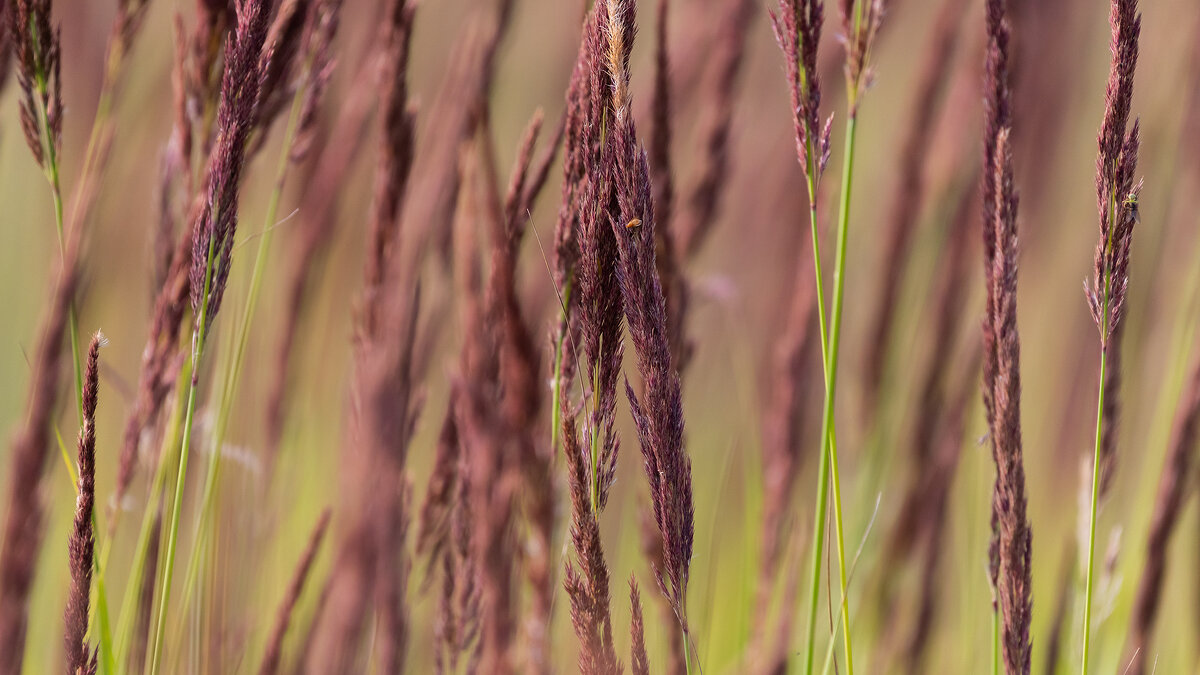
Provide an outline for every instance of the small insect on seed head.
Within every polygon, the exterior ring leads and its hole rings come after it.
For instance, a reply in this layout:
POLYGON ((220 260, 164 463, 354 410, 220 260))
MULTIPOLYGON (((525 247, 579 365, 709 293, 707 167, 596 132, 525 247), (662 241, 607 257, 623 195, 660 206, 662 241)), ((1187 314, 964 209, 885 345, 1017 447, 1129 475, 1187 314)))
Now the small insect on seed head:
POLYGON ((1138 195, 1136 192, 1130 192, 1125 199, 1125 206, 1129 208, 1131 216, 1136 224, 1140 224, 1140 213, 1138 195))
POLYGON ((640 227, 642 223, 641 219, 635 218, 631 220, 626 224, 626 230, 634 230, 640 227))

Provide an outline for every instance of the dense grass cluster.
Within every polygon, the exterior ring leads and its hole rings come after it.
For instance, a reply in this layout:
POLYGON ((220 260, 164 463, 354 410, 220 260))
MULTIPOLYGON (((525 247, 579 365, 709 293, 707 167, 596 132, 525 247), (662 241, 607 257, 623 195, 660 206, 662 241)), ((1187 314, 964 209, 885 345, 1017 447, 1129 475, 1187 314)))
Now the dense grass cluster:
MULTIPOLYGON (((1200 666, 1196 536, 1185 506, 1195 491, 1200 422, 1200 199, 1200 54, 1155 46, 1153 63, 1180 69, 1168 107, 1182 116, 1135 115, 1134 83, 1144 41, 1169 18, 1144 21, 1136 0, 1110 0, 1108 85, 1092 86, 1102 14, 1082 0, 840 0, 828 10, 820 0, 594 0, 532 10, 515 1, 199 0, 182 9, 152 0, 115 0, 99 69, 85 55, 97 19, 62 0, 5 0, 0 36, 0 144, 5 181, 40 167, 49 186, 54 224, 33 205, 5 209, 4 248, 38 237, 57 241, 57 255, 22 261, 23 284, 0 284, 14 315, 49 269, 38 333, 10 321, 11 342, 27 345, 11 420, 0 548, 0 673, 468 673, 939 672, 1190 672, 1200 666), (147 278, 149 304, 102 302, 103 272, 147 278), (1081 201, 1093 149, 1099 238, 1089 271, 1081 201), (567 13, 561 63, 521 29, 567 13), (1086 276, 1085 299, 1059 303, 1059 270, 1086 276), (534 54, 544 72, 509 73, 509 52, 534 54), (546 72, 546 110, 528 100, 546 72), (133 104, 149 80, 156 105, 133 104), (10 150, 23 135, 33 162, 10 150), (1161 199, 1143 221, 1143 194, 1161 199)), ((1152 8, 1166 17, 1200 15, 1181 0, 1152 8)))

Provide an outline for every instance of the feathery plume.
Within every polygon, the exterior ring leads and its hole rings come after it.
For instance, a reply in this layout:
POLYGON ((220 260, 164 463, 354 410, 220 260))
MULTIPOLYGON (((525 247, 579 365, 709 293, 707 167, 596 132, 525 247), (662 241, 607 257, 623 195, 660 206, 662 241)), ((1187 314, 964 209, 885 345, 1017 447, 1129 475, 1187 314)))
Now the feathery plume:
POLYGON ((1119 406, 1122 326, 1120 322, 1126 297, 1133 230, 1138 218, 1137 202, 1142 183, 1134 183, 1139 143, 1139 122, 1128 128, 1132 104, 1133 88, 1141 23, 1136 0, 1112 0, 1110 13, 1112 61, 1105 96, 1105 110, 1098 137, 1097 176, 1096 181, 1100 236, 1094 258, 1094 276, 1090 285, 1085 282, 1085 295, 1100 338, 1100 392, 1097 407, 1096 443, 1090 466, 1092 475, 1088 535, 1084 609, 1082 673, 1088 673, 1096 523, 1099 504, 1105 499, 1111 485, 1116 456, 1116 428, 1119 406))
POLYGON ((218 66, 223 48, 230 36, 229 27, 233 5, 226 0, 198 0, 196 24, 189 40, 184 82, 186 107, 191 127, 196 134, 201 153, 206 156, 210 153, 213 141, 213 111, 218 107, 223 71, 218 66))
POLYGON ((415 135, 415 115, 409 108, 408 96, 407 69, 416 3, 408 0, 393 0, 389 10, 389 27, 383 41, 379 78, 385 89, 380 116, 384 141, 381 146, 375 177, 374 193, 369 213, 369 253, 364 273, 364 301, 362 320, 367 331, 372 331, 377 319, 377 296, 383 278, 386 260, 395 244, 397 212, 405 191, 413 162, 415 135))
POLYGON ((1019 341, 1016 322, 1017 199, 1013 184, 1011 149, 1009 143, 1009 130, 1006 126, 995 139, 997 163, 992 173, 995 181, 995 255, 991 280, 995 302, 991 318, 996 347, 996 368, 993 397, 994 409, 991 424, 997 473, 993 502, 993 513, 998 525, 996 556, 998 560, 997 592, 1002 623, 1002 653, 1007 673, 1028 673, 1030 669, 1031 577, 1031 531, 1027 513, 1020 421, 1019 341))
MULTIPOLYGON (((592 461, 588 466, 592 511, 598 514, 607 504, 608 490, 614 480, 619 442, 613 430, 618 380, 623 358, 623 334, 622 298, 616 274, 617 242, 608 221, 617 196, 600 154, 588 168, 588 178, 583 192, 578 225, 579 260, 577 264, 579 295, 578 312, 586 380, 590 388, 590 408, 582 429, 583 437, 589 440, 592 461)), ((601 148, 603 117, 610 114, 609 134, 622 106, 628 106, 630 101, 618 102, 618 88, 628 97, 628 85, 618 85, 608 72, 603 55, 619 64, 627 61, 627 54, 614 54, 610 39, 614 31, 628 38, 621 24, 607 18, 612 7, 597 2, 591 36, 596 72, 591 75, 591 96, 609 108, 598 106, 593 110, 596 117, 588 121, 588 133, 597 134, 596 147, 601 148), (611 90, 611 98, 604 97, 611 90)))
POLYGON ((570 600, 571 620, 580 643, 579 666, 581 673, 604 675, 617 670, 617 659, 614 649, 609 600, 609 574, 600 540, 599 524, 591 506, 591 493, 587 471, 574 420, 568 415, 564 415, 562 434, 564 453, 568 471, 568 486, 572 504, 572 520, 569 533, 576 556, 578 566, 568 563, 566 567, 564 586, 570 600))
POLYGON ((635 579, 632 575, 630 579, 631 625, 631 670, 634 675, 649 675, 649 660, 646 652, 642 606, 638 585, 635 579))
POLYGON ((452 389, 447 405, 447 409, 437 441, 434 464, 429 480, 425 498, 419 514, 415 546, 416 555, 428 558, 429 574, 426 578, 426 584, 430 580, 435 564, 444 558, 445 549, 451 542, 452 520, 458 488, 463 476, 459 476, 461 450, 456 417, 458 390, 452 389))
POLYGON ((335 63, 333 56, 333 42, 339 28, 342 5, 342 0, 325 0, 316 3, 310 12, 304 36, 304 67, 302 83, 303 95, 297 119, 296 133, 290 153, 290 160, 295 162, 306 156, 312 144, 316 131, 317 112, 323 100, 335 63))
POLYGON ((79 479, 73 528, 68 543, 71 580, 65 612, 65 662, 70 673, 87 672, 89 665, 89 651, 86 638, 88 624, 95 538, 92 514, 95 498, 95 415, 98 399, 99 350, 107 342, 99 331, 92 338, 87 356, 83 394, 83 425, 79 432, 78 447, 78 459, 79 479))
MULTIPOLYGON (((991 323, 995 301, 992 271, 996 248, 995 234, 996 188, 994 177, 996 162, 996 141, 1002 129, 1011 127, 1012 106, 1010 81, 1009 26, 1006 17, 1006 0, 988 0, 986 7, 986 29, 988 42, 985 56, 984 153, 981 180, 982 208, 982 229, 985 277, 985 319, 983 329, 984 358, 983 363, 983 399, 990 435, 994 437, 994 431, 991 427, 994 407, 993 399, 996 358, 995 336, 991 323)), ((991 574, 994 583, 996 574, 994 561, 991 574)))
POLYGON ((119 0, 110 38, 109 49, 106 66, 106 75, 111 79, 115 78, 116 72, 131 48, 134 39, 142 24, 149 6, 149 0, 119 0))
MULTIPOLYGON (((589 184, 600 179, 591 175, 599 165, 600 140, 609 88, 604 82, 606 72, 601 63, 605 39, 602 2, 585 15, 578 53, 566 94, 563 134, 564 155, 560 205, 554 230, 553 281, 560 305, 554 333, 553 411, 555 415, 568 409, 557 402, 565 399, 567 390, 575 375, 582 327, 578 310, 581 221, 590 200, 600 199, 595 188, 588 195, 589 184)), ((562 423, 552 423, 552 436, 556 436, 562 423)))
MULTIPOLYGON (((491 269, 486 292, 487 310, 497 343, 499 359, 496 388, 500 393, 500 408, 504 424, 513 446, 522 487, 521 502, 530 528, 523 568, 533 590, 524 621, 528 659, 527 667, 533 672, 543 673, 549 670, 549 628, 554 592, 552 549, 555 526, 555 491, 552 449, 542 441, 537 421, 542 405, 541 365, 532 327, 524 316, 516 288, 517 254, 526 229, 526 213, 539 191, 549 166, 544 157, 537 167, 531 167, 533 149, 542 124, 542 112, 538 110, 531 121, 519 149, 506 196, 501 208, 495 171, 491 170, 485 183, 486 207, 492 215, 486 219, 492 231, 491 269)), ((488 118, 484 114, 482 121, 485 133, 481 134, 488 167, 495 167, 487 126, 488 118)))
POLYGON ((612 37, 607 2, 596 2, 584 22, 579 53, 567 93, 567 102, 562 199, 555 235, 555 283, 565 296, 556 339, 558 355, 556 391, 572 516, 569 535, 575 554, 575 563, 567 562, 563 584, 570 600, 572 623, 580 643, 579 668, 584 673, 611 673, 617 669, 611 621, 609 575, 600 538, 598 517, 606 505, 608 490, 614 478, 618 441, 613 431, 617 379, 622 361, 621 294, 615 278, 616 245, 606 217, 613 204, 612 186, 602 164, 603 142, 616 116, 616 89, 606 65, 611 58, 621 63, 625 55, 612 52, 610 36, 617 41, 628 37, 622 28, 612 37), (577 342, 582 350, 586 404, 582 433, 577 427, 564 389, 575 373, 577 342))
MULTIPOLYGON (((493 226, 499 225, 501 230, 493 243, 493 255, 503 261, 512 258, 516 253, 525 234, 527 221, 522 207, 526 204, 526 187, 530 180, 536 180, 539 176, 531 175, 531 171, 538 171, 541 167, 533 169, 533 152, 544 123, 544 112, 539 108, 534 113, 526 127, 518 147, 516 156, 504 197, 501 212, 492 214, 493 226), (501 245, 497 248, 498 241, 501 245)), ((489 139, 485 144, 485 152, 489 157, 495 154, 489 139)), ((490 120, 485 116, 482 121, 486 125, 490 125, 490 120)), ((496 183, 494 170, 489 182, 496 183)), ((498 194, 491 200, 498 201, 498 194)), ((492 281, 504 281, 503 277, 492 281)), ((486 133, 490 137, 490 127, 486 133)))
POLYGON ((675 193, 671 156, 671 104, 668 53, 668 22, 669 0, 659 0, 655 52, 654 86, 652 102, 651 129, 648 151, 654 202, 658 208, 659 224, 655 231, 656 263, 666 302, 669 336, 673 360, 678 366, 684 362, 686 354, 690 349, 685 336, 684 320, 687 310, 689 291, 673 226, 675 193))
POLYGON ((871 82, 873 75, 869 66, 871 51, 883 17, 883 0, 839 0, 838 4, 842 20, 842 35, 846 58, 845 70, 850 108, 847 116, 855 117, 857 101, 871 82))
MULTIPOLYGON (((663 543, 663 566, 654 571, 661 591, 670 599, 685 636, 687 632, 686 593, 693 541, 693 508, 690 459, 683 445, 683 417, 679 377, 671 361, 665 301, 655 262, 655 224, 648 159, 639 143, 632 117, 618 113, 609 135, 606 162, 619 209, 607 218, 620 256, 615 274, 620 286, 625 315, 637 357, 637 364, 645 389, 640 398, 626 381, 626 390, 642 450, 655 518, 663 543)), ((613 0, 609 3, 610 34, 631 29, 633 19, 633 2, 613 0)), ((629 77, 627 54, 622 58, 609 57, 615 92, 626 88, 629 77)), ((621 43, 624 49, 632 48, 632 34, 621 43)))
MULTIPOLYGON (((438 555, 442 570, 442 592, 433 631, 438 642, 435 655, 435 664, 439 672, 456 672, 461 656, 467 653, 479 632, 479 594, 476 582, 477 574, 471 549, 473 526, 471 509, 468 497, 470 490, 468 475, 470 470, 463 455, 459 455, 454 470, 457 477, 451 499, 447 540, 438 555)), ((451 406, 457 401, 457 395, 452 392, 451 406)), ((448 416, 453 416, 455 410, 451 409, 448 416)))
MULTIPOLYGON (((819 118, 821 94, 816 59, 823 18, 823 3, 818 0, 780 0, 779 9, 769 14, 775 37, 784 55, 786 73, 791 100, 797 154, 808 181, 815 188, 819 183, 831 153, 830 137, 832 117, 827 121, 823 130, 819 118)), ((815 191, 810 196, 810 209, 816 210, 815 191)))
MULTIPOLYGON (((985 22, 987 45, 985 49, 984 148, 983 168, 981 176, 982 214, 982 232, 985 285, 985 316, 982 327, 983 360, 982 371, 982 395, 993 458, 1000 467, 996 445, 995 412, 995 380, 998 367, 995 325, 996 305, 994 273, 997 245, 996 239, 997 183, 995 179, 998 140, 1003 130, 1011 128, 1011 100, 1009 38, 1009 25, 1006 16, 1006 0, 989 0, 985 9, 985 22)), ((998 514, 993 503, 991 519, 992 532, 988 555, 989 582, 993 592, 993 611, 997 610, 997 590, 1000 567, 999 552, 999 525, 998 514)), ((999 473, 995 490, 999 490, 999 473)))
POLYGON ((457 43, 452 49, 453 57, 431 108, 428 123, 416 148, 417 165, 423 169, 415 175, 401 220, 411 226, 413 246, 406 254, 407 261, 402 266, 415 265, 424 253, 426 244, 431 243, 446 263, 451 259, 451 223, 459 179, 459 151, 462 144, 470 140, 489 98, 496 68, 498 50, 511 22, 515 0, 496 0, 481 4, 467 21, 457 43))
POLYGON ((1138 198, 1142 184, 1134 182, 1139 144, 1139 125, 1136 120, 1127 132, 1132 103, 1134 71, 1136 67, 1141 21, 1136 1, 1120 0, 1112 3, 1111 15, 1113 60, 1105 97, 1105 112, 1098 138, 1097 176, 1096 181, 1100 236, 1096 249, 1092 284, 1084 288, 1092 316, 1100 333, 1101 346, 1108 361, 1103 386, 1105 393, 1103 428, 1101 432, 1099 497, 1102 502, 1109 490, 1115 465, 1121 367, 1122 317, 1128 285, 1128 272, 1133 231, 1138 219, 1138 198))
MULTIPOLYGON (((648 151, 652 178, 655 203, 658 207, 659 218, 662 223, 671 223, 672 208, 674 201, 674 188, 670 154, 672 130, 671 125, 671 87, 668 42, 668 21, 670 0, 659 0, 656 27, 654 85, 651 107, 651 131, 648 151)), ((659 253, 664 254, 662 238, 670 236, 669 228, 663 227, 659 229, 659 253)), ((675 254, 671 251, 672 261, 675 254)))
POLYGON ((62 134, 62 118, 60 30, 52 24, 52 0, 15 0, 7 5, 8 34, 16 60, 17 79, 22 91, 20 121, 29 147, 39 165, 47 172, 57 172, 56 157, 62 134))
MULTIPOLYGON (((484 293, 495 294, 495 289, 482 287, 476 227, 482 222, 488 223, 494 235, 499 231, 496 191, 484 184, 489 180, 475 153, 464 153, 461 184, 454 236, 455 268, 462 311, 465 356, 460 381, 461 393, 457 401, 457 415, 467 463, 471 514, 478 520, 471 533, 472 553, 479 569, 480 629, 479 658, 482 671, 506 673, 514 671, 515 617, 513 587, 513 524, 514 502, 520 478, 516 464, 515 431, 508 424, 505 410, 514 400, 505 401, 500 388, 501 354, 497 323, 490 318, 491 303, 484 293)), ((496 246, 506 246, 501 239, 496 246)))
POLYGON ((310 11, 311 0, 285 0, 280 6, 271 24, 261 53, 258 58, 259 88, 255 112, 257 137, 253 143, 260 146, 271 125, 288 105, 295 92, 296 78, 302 47, 302 38, 310 11))
POLYGON ((344 453, 347 466, 343 509, 348 525, 341 538, 331 583, 330 605, 322 615, 311 667, 315 672, 343 671, 352 666, 363 633, 368 599, 373 598, 378 606, 382 637, 376 644, 383 669, 400 669, 407 649, 408 621, 405 601, 409 560, 405 554, 409 511, 406 466, 409 446, 420 409, 416 348, 420 302, 419 270, 400 261, 390 245, 398 240, 401 224, 410 221, 397 213, 402 201, 413 157, 407 132, 396 133, 397 120, 407 117, 407 87, 404 75, 415 4, 409 0, 398 0, 390 7, 382 74, 390 73, 381 122, 385 127, 376 176, 377 191, 369 214, 368 261, 364 273, 364 288, 356 306, 351 418, 344 453), (411 289, 400 294, 382 294, 384 286, 411 289))
POLYGON ((265 0, 244 0, 239 6, 236 30, 225 51, 225 67, 217 116, 218 137, 209 161, 209 192, 193 242, 190 278, 192 308, 198 319, 210 324, 219 309, 230 268, 238 215, 239 193, 247 140, 253 128, 259 92, 259 60, 267 34, 269 9, 265 0))

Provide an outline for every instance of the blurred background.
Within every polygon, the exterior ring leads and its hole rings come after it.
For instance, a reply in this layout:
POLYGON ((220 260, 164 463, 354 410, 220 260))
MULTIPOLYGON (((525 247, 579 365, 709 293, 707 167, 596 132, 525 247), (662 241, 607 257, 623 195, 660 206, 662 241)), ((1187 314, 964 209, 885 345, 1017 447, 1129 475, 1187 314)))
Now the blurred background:
MULTIPOLYGON (((979 179, 984 3, 973 0, 893 0, 887 6, 870 89, 861 104, 837 415, 848 551, 862 550, 850 585, 856 644, 865 673, 899 668, 889 655, 895 627, 912 625, 921 565, 890 569, 886 543, 915 468, 909 447, 920 404, 920 379, 931 359, 949 359, 951 384, 968 379, 983 306, 975 199, 965 251, 947 246, 956 207, 979 179), (921 171, 914 232, 895 298, 896 315, 875 415, 865 383, 881 277, 891 254, 885 229, 912 170, 921 171), (962 5, 926 143, 905 149, 939 17, 962 5), (936 272, 950 255, 967 255, 964 316, 949 353, 930 353, 937 316, 936 272), (901 602, 881 610, 885 575, 901 602)), ((729 164, 713 234, 687 266, 695 307, 688 330, 696 349, 683 397, 696 494, 696 543, 689 609, 705 673, 741 672, 756 613, 764 415, 777 369, 774 356, 797 276, 811 277, 806 194, 795 151, 783 65, 762 2, 755 1, 733 108, 729 164)), ((1068 605, 1060 669, 1077 663, 1081 467, 1092 451, 1099 346, 1080 283, 1091 275, 1098 224, 1094 186, 1096 143, 1109 61, 1108 4, 1092 0, 1014 0, 1016 176, 1021 197, 1019 295, 1025 452, 1034 548, 1034 668, 1040 673, 1060 598, 1068 605)), ((1113 494, 1100 513, 1096 546, 1101 566, 1093 647, 1097 672, 1118 672, 1170 426, 1200 313, 1195 306, 1200 184, 1200 6, 1185 0, 1145 2, 1134 111, 1141 118, 1141 224, 1135 236, 1126 329, 1118 458, 1113 494)), ((302 321, 280 462, 263 510, 260 422, 282 299, 274 289, 289 249, 288 221, 304 185, 294 179, 284 194, 273 252, 227 440, 217 561, 233 594, 212 590, 225 632, 213 672, 248 671, 316 515, 337 501, 340 444, 344 436, 353 301, 360 286, 376 139, 374 124, 339 198, 339 216, 302 321)), ((124 420, 131 405, 154 296, 152 262, 160 156, 172 126, 171 71, 174 15, 194 16, 190 0, 152 0, 114 110, 116 133, 89 230, 79 318, 80 333, 105 332, 98 425, 98 506, 108 505, 124 420)), ((50 193, 20 134, 17 86, 9 85, 0 101, 0 429, 14 431, 25 415, 30 355, 58 256, 50 193)), ((991 647, 986 555, 993 469, 976 385, 952 386, 968 395, 961 452, 947 503, 934 622, 924 672, 986 673, 991 647)), ((580 1, 520 2, 501 50, 490 106, 500 169, 505 176, 525 124, 540 107, 550 126, 558 120, 579 41, 580 1)), ((676 183, 692 182, 705 150, 697 132, 712 50, 728 0, 673 0, 669 25, 676 183)), ((103 0, 58 0, 54 11, 62 26, 64 119, 63 184, 68 193, 75 183, 96 106, 113 5, 103 0)), ((652 665, 663 665, 665 632, 639 541, 639 513, 648 503, 624 396, 617 407, 625 448, 602 531, 614 582, 614 623, 628 625, 623 581, 635 572, 644 587, 652 665)), ((48 672, 58 665, 67 574, 65 544, 74 506, 71 482, 56 450, 43 485, 50 511, 36 582, 25 672, 48 672)), ((1200 638, 1200 520, 1192 498, 1173 542, 1155 652, 1159 673, 1197 672, 1200 638)), ((448 278, 427 274, 430 313, 445 315, 424 383, 425 404, 409 463, 418 505, 425 489, 460 337, 448 278)), ((486 0, 424 0, 418 9, 409 74, 421 112, 435 99, 464 20, 486 0)), ((277 137, 246 175, 234 269, 214 352, 226 351, 246 296, 255 234, 262 232, 277 137)), ((548 267, 561 172, 557 167, 530 217, 537 236, 524 244, 518 282, 549 343, 553 307, 548 267)), ((799 480, 783 565, 807 570, 822 385, 814 360, 799 480)), ((834 152, 818 206, 825 222, 834 215, 845 100, 836 8, 828 5, 822 50, 823 114, 834 113, 834 152)), ((361 80, 356 65, 377 21, 379 1, 347 0, 337 46, 339 62, 324 112, 328 120, 361 80)), ((634 111, 646 136, 653 72, 654 1, 639 6, 639 35, 634 52, 634 111)), ((135 513, 117 535, 107 577, 111 596, 121 597, 147 484, 143 469, 123 507, 135 513)), ((553 629, 555 666, 573 671, 576 646, 560 588, 553 629)), ((415 673, 429 669, 432 622, 416 620, 410 662, 415 673)), ((429 617, 437 598, 410 586, 414 615, 429 617)), ((70 398, 63 396, 58 429, 66 440, 75 437, 70 398)), ((296 616, 310 619, 316 592, 303 596, 296 616)), ((327 542, 312 578, 322 579, 331 559, 327 542)), ((0 447, 0 478, 8 472, 8 443, 0 447)), ((795 646, 803 648, 803 618, 796 617, 795 646)), ((184 510, 184 552, 193 523, 184 510)), ((627 633, 621 629, 617 653, 627 653, 627 633)))

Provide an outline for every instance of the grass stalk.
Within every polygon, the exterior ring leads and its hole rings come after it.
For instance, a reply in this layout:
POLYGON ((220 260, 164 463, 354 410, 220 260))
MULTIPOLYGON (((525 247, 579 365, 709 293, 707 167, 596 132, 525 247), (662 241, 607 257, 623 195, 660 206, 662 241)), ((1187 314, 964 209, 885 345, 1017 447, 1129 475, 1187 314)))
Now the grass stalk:
POLYGON ((844 293, 844 284, 848 226, 852 189, 857 120, 857 116, 852 112, 848 120, 846 135, 836 253, 837 257, 834 272, 834 289, 833 312, 829 350, 829 372, 824 426, 828 426, 828 447, 834 505, 834 520, 840 579, 843 632, 848 675, 853 675, 853 661, 847 586, 847 563, 845 555, 839 468, 834 416, 834 403, 836 387, 844 293))
POLYGON ((569 310, 572 287, 571 279, 569 277, 559 301, 560 306, 562 331, 555 337, 554 352, 554 371, 552 383, 551 432, 551 451, 553 456, 557 457, 558 438, 561 422, 561 413, 560 404, 562 393, 563 352, 569 328, 570 318, 569 310))
MULTIPOLYGON (((1100 474, 1100 457, 1102 442, 1105 396, 1105 381, 1107 366, 1107 347, 1112 329, 1109 310, 1111 300, 1112 270, 1106 267, 1103 282, 1103 291, 1101 321, 1101 345, 1098 394, 1094 450, 1092 461, 1092 481, 1089 522, 1088 551, 1085 587, 1084 615, 1082 628, 1083 640, 1081 671, 1082 675, 1087 675, 1089 667, 1091 608, 1094 568, 1096 524, 1099 496, 1100 474)), ((1115 193, 1109 195, 1108 214, 1108 222, 1114 224, 1117 210, 1115 193)), ((1105 256, 1113 244, 1110 226, 1105 243, 1105 256)))
POLYGON ((1083 628, 1083 648, 1081 673, 1087 675, 1089 667, 1089 654, 1091 611, 1091 600, 1093 584, 1096 523, 1099 487, 1099 472, 1105 390, 1103 384, 1106 373, 1106 350, 1102 349, 1100 357, 1100 385, 1099 390, 1094 453, 1093 458, 1092 485, 1090 507, 1087 572, 1086 577, 1083 628))
MULTIPOLYGON (((136 544, 132 571, 127 582, 118 621, 115 660, 121 673, 126 671, 136 619, 138 597, 145 574, 145 563, 157 516, 158 506, 170 467, 167 461, 169 448, 175 448, 178 443, 182 409, 176 404, 169 419, 160 450, 160 458, 151 486, 149 497, 136 544)), ((190 364, 185 363, 180 374, 177 400, 181 400, 185 383, 191 380, 190 364)), ((106 563, 110 551, 111 538, 100 555, 106 563)))
POLYGON ((166 619, 169 604, 179 526, 191 441, 199 377, 197 368, 203 352, 207 331, 209 300, 213 275, 213 267, 217 238, 211 236, 206 257, 205 276, 200 300, 199 317, 193 332, 191 343, 190 368, 191 374, 184 417, 178 468, 166 540, 166 553, 162 570, 163 578, 155 627, 149 669, 150 675, 157 675, 162 656, 166 619))
MULTIPOLYGON (((843 634, 848 673, 853 674, 852 647, 848 606, 846 566, 834 412, 837 372, 840 343, 840 328, 844 295, 844 271, 853 174, 853 165, 856 134, 856 115, 851 114, 847 123, 836 247, 832 325, 827 328, 815 203, 815 183, 809 178, 810 211, 817 289, 818 314, 822 344, 822 359, 826 388, 820 448, 819 480, 815 520, 808 630, 804 672, 811 674, 815 663, 815 630, 819 601, 820 579, 830 481, 833 488, 835 538, 839 563, 843 634)), ((809 140, 806 149, 808 163, 813 163, 813 149, 809 140)))
POLYGON ((259 297, 288 168, 291 163, 290 155, 298 124, 304 91, 302 87, 293 98, 274 179, 274 187, 268 203, 258 248, 252 270, 247 299, 237 331, 236 345, 224 378, 217 418, 210 440, 209 461, 194 545, 186 569, 184 598, 180 610, 187 613, 197 587, 203 554, 208 550, 217 491, 223 445, 243 365, 251 326, 259 297))
POLYGON ((991 614, 991 671, 992 675, 999 675, 1000 671, 1000 632, 999 609, 994 607, 991 614))
MULTIPOLYGON (((41 141, 44 147, 46 162, 45 175, 50 187, 54 211, 55 224, 61 263, 67 265, 64 207, 56 143, 50 133, 48 112, 43 105, 38 105, 38 111, 41 141)), ((112 638, 107 601, 107 591, 101 561, 94 555, 92 564, 96 587, 96 603, 94 617, 98 622, 101 673, 113 673, 112 650, 112 638)), ((83 374, 78 341, 78 323, 74 297, 68 303, 68 331, 74 376, 77 423, 82 430, 83 424, 83 374)), ((73 485, 77 489, 77 483, 70 458, 60 436, 59 445, 73 485)), ((92 155, 92 148, 96 141, 100 119, 97 115, 89 142, 88 157, 92 155)), ((37 86, 44 94, 49 82, 39 68, 36 79, 37 86)), ((94 509, 91 515, 94 532, 100 533, 94 509)), ((40 104, 45 98, 40 96, 35 98, 40 104)))
MULTIPOLYGON (((44 64, 35 58, 34 83, 39 95, 32 98, 37 102, 36 113, 38 118, 39 136, 45 159, 44 174, 50 186, 55 216, 55 222, 61 262, 66 265, 66 241, 64 227, 64 213, 59 166, 55 138, 51 135, 49 112, 45 105, 49 88, 49 81, 44 64)), ((82 389, 83 382, 77 335, 77 322, 73 298, 68 307, 69 331, 75 378, 75 390, 77 406, 77 420, 79 427, 83 427, 82 389)), ((35 53, 41 52, 37 47, 38 32, 31 23, 29 29, 34 41, 35 53)))
POLYGON ((692 661, 690 641, 691 641, 688 629, 681 627, 684 657, 685 669, 686 675, 691 675, 692 671, 692 661))

